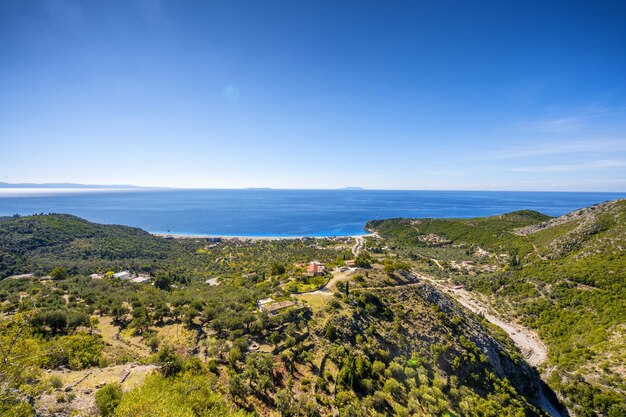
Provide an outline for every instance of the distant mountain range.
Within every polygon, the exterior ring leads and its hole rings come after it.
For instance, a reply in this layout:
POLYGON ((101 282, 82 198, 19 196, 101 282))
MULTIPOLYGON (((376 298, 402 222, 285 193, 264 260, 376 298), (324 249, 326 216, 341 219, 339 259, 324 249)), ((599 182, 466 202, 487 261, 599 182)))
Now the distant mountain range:
POLYGON ((132 185, 116 185, 86 184, 64 183, 40 183, 42 184, 34 183, 10 183, 0 182, 0 188, 151 188, 149 187, 139 187, 132 185))
MULTIPOLYGON (((125 184, 112 184, 108 185, 96 184, 60 183, 12 183, 0 182, 0 188, 56 188, 77 189, 86 188, 95 188, 99 189, 118 188, 130 189, 137 188, 169 188, 167 187, 143 187, 125 184)), ((249 187, 245 190, 271 190, 271 187, 249 187)), ((350 186, 348 187, 339 188, 339 190, 364 190, 364 188, 350 186)))

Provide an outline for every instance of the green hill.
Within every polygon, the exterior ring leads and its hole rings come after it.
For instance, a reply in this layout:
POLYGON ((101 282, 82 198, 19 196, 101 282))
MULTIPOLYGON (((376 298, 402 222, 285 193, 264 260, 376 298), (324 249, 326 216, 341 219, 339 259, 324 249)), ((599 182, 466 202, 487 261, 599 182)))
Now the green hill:
POLYGON ((214 245, 200 239, 166 240, 133 228, 99 225, 68 215, 43 215, 0 219, 0 244, 4 276, 27 271, 36 277, 0 280, 0 393, 1 415, 49 415, 53 414, 171 416, 256 415, 314 416, 337 414, 348 416, 419 415, 546 416, 540 409, 541 382, 536 371, 524 362, 521 353, 505 334, 451 300, 445 294, 426 282, 404 281, 403 263, 390 264, 374 252, 363 255, 371 266, 354 271, 334 271, 336 279, 327 292, 292 295, 290 289, 307 279, 303 264, 318 259, 331 268, 350 258, 350 245, 339 239, 306 239, 252 242, 227 239, 214 245), (117 266, 135 271, 157 270, 159 275, 153 286, 110 278, 92 279, 85 275, 117 266), (269 297, 288 306, 274 314, 257 309, 257 300, 269 297), (68 269, 68 274, 56 274, 53 281, 38 279, 59 265, 68 269), (217 277, 219 285, 208 285, 206 277, 217 277))
POLYGON ((552 219, 534 212, 517 212, 499 216, 474 219, 398 219, 370 222, 367 227, 381 236, 399 253, 420 262, 416 267, 491 297, 493 305, 505 314, 513 314, 522 323, 537 330, 549 348, 549 361, 543 368, 553 388, 569 400, 570 407, 579 415, 623 415, 626 411, 624 399, 626 392, 626 252, 626 200, 618 200, 586 208, 552 219), (432 259, 437 259, 442 268, 433 265, 432 259))

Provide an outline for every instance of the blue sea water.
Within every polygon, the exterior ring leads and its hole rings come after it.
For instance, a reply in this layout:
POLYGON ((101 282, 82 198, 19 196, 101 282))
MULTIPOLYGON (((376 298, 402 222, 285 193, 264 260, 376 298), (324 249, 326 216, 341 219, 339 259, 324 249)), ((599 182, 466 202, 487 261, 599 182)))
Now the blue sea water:
POLYGON ((318 190, 162 190, 132 189, 111 191, 53 192, 38 194, 7 194, 5 189, 0 195, 0 216, 17 214, 24 215, 39 213, 69 213, 99 223, 135 226, 154 233, 237 236, 332 236, 362 234, 367 220, 403 217, 469 217, 494 215, 522 209, 530 209, 554 216, 603 201, 626 197, 626 193, 437 191, 318 190))

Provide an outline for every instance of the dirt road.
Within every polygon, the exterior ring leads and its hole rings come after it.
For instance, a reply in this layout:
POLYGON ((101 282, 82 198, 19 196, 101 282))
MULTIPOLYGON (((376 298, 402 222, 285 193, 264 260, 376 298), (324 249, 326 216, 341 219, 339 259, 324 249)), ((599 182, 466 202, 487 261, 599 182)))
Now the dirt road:
MULTIPOLYGON (((475 299, 468 291, 461 289, 453 289, 445 286, 433 279, 420 274, 417 274, 419 278, 426 280, 448 293, 462 305, 469 310, 477 314, 482 314, 490 323, 494 324, 504 330, 520 349, 526 361, 531 365, 538 366, 545 362, 548 351, 546 346, 536 334, 531 330, 516 323, 510 322, 503 319, 488 310, 485 305, 475 299)), ((389 286, 387 287, 372 287, 366 289, 377 290, 383 290, 398 287, 396 286, 389 286)), ((398 286, 403 286, 420 285, 416 283, 399 284, 398 286)))
POLYGON ((356 236, 355 239, 355 244, 352 248, 352 253, 356 258, 362 249, 365 241, 364 237, 360 236, 356 236))
POLYGON ((536 334, 534 331, 516 323, 508 321, 500 317, 479 300, 471 293, 464 289, 455 289, 445 286, 440 282, 428 276, 421 274, 415 274, 420 278, 428 281, 452 295, 458 302, 471 311, 477 314, 482 314, 488 321, 504 330, 520 349, 526 360, 530 364, 534 366, 538 366, 545 362, 547 358, 548 350, 546 346, 536 334))
POLYGON ((298 296, 320 295, 329 296, 333 295, 336 283, 340 281, 347 280, 351 276, 354 271, 353 268, 343 272, 338 269, 332 271, 333 276, 325 285, 317 290, 305 293, 298 294, 298 296))

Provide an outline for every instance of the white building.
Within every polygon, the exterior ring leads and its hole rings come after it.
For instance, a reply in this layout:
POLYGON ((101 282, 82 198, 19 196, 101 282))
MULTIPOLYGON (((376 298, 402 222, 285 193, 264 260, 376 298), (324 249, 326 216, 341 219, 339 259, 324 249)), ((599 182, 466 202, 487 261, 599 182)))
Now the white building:
POLYGON ((118 279, 127 280, 131 278, 131 275, 129 271, 123 271, 113 274, 113 277, 118 279))
POLYGON ((273 303, 273 298, 264 298, 266 299, 261 299, 257 301, 257 307, 258 307, 260 311, 263 311, 264 307, 271 303, 273 303))

